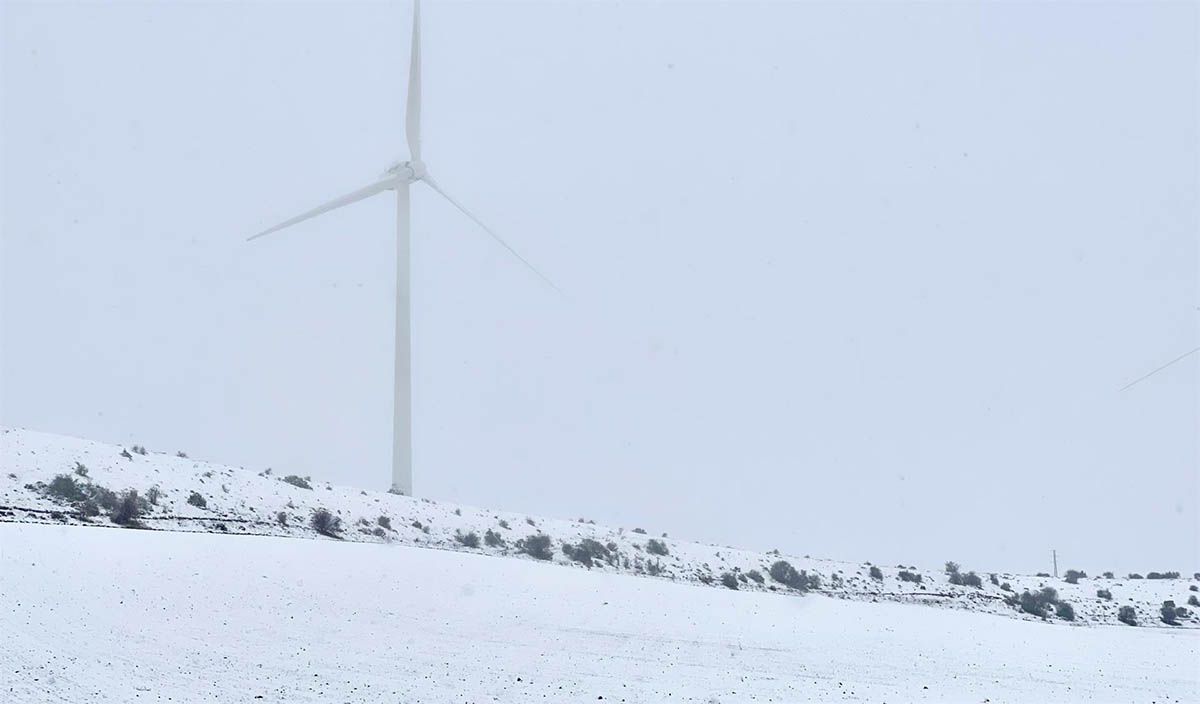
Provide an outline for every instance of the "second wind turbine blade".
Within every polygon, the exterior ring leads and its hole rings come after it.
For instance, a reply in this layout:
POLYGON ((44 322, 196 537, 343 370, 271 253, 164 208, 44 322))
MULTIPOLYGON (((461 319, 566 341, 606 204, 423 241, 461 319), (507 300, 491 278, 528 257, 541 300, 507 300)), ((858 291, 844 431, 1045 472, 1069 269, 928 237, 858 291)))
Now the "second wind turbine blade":
POLYGON ((447 193, 430 178, 427 174, 422 180, 481 228, 506 249, 544 282, 561 295, 566 296, 564 292, 497 234, 461 204, 447 193))
POLYGON ((250 237, 246 240, 253 240, 283 229, 326 212, 348 205, 394 187, 397 181, 393 176, 389 178, 376 182, 323 204, 250 237))

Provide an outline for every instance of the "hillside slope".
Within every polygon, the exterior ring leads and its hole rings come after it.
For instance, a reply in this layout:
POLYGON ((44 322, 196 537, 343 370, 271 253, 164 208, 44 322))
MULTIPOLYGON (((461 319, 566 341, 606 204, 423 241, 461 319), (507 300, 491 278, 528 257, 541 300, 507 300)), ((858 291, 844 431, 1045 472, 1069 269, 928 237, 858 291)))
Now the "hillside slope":
POLYGON ((0 700, 11 702, 407 702, 912 702, 1196 702, 1200 631, 1112 627, 1071 628, 948 609, 723 590, 446 551, 382 545, 155 531, 87 530, 71 526, 2 524, 0 539, 0 700))
MULTIPOLYGON (((1169 599, 1184 607, 1196 581, 1189 579, 1153 580, 1085 579, 1076 584, 1028 575, 1000 574, 993 585, 982 570, 980 587, 951 585, 941 569, 907 569, 922 578, 920 583, 901 580, 899 567, 882 566, 882 579, 870 578, 870 565, 732 549, 663 537, 653 538, 668 554, 652 554, 651 535, 581 522, 531 517, 313 482, 310 489, 295 485, 269 470, 254 472, 151 451, 144 454, 119 446, 18 429, 0 431, 0 521, 75 524, 114 528, 106 515, 87 517, 77 507, 46 493, 45 488, 58 475, 66 475, 83 488, 138 489, 144 497, 153 486, 160 494, 138 522, 154 530, 239 533, 326 539, 309 527, 314 510, 325 509, 342 521, 341 540, 445 549, 530 560, 517 546, 538 534, 548 539, 549 560, 560 565, 601 572, 649 576, 723 589, 721 575, 730 574, 739 591, 794 591, 768 577, 770 566, 781 559, 821 581, 817 591, 840 598, 870 601, 918 602, 1039 621, 1004 602, 1005 596, 1049 586, 1075 608, 1074 625, 1116 624, 1119 607, 1132 606, 1142 627, 1196 628, 1196 608, 1176 626, 1168 626, 1159 620, 1160 604, 1169 599), (204 507, 187 503, 193 492, 203 499, 204 507), (585 558, 577 550, 588 540, 594 541, 585 558), (1111 591, 1112 600, 1097 597, 1100 588, 1111 591), (480 542, 473 548, 470 534, 480 542), (1000 589, 1007 582, 1013 591, 1000 589)), ((1067 625, 1052 615, 1052 623, 1067 625)))

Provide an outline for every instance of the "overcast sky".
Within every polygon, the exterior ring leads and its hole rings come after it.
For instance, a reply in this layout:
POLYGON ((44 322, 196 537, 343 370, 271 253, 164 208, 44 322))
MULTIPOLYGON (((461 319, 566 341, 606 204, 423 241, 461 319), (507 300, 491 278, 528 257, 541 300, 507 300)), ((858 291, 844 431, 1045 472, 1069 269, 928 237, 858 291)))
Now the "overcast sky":
MULTIPOLYGON (((414 482, 417 495, 551 516, 578 517, 720 543, 853 560, 934 565, 951 558, 981 570, 1048 570, 1052 547, 1065 568, 1193 571, 1198 559, 1199 365, 1195 356, 1123 392, 1123 385, 1200 343, 1196 4, 938 4, 435 2, 424 5, 425 158, 441 181, 569 294, 559 297, 463 217, 420 185, 414 189, 414 482)), ((382 196, 249 245, 244 237, 371 179, 404 154, 403 123, 410 3, 25 4, 3 3, 0 423, 157 449, 383 490, 390 484, 394 201, 382 196)))

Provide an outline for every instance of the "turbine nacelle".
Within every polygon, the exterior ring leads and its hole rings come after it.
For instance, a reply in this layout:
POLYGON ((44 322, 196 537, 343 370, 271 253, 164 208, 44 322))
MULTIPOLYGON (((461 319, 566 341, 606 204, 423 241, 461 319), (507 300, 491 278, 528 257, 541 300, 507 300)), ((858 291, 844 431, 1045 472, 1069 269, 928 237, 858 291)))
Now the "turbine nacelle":
POLYGON ((408 161, 398 162, 387 169, 384 174, 385 177, 392 177, 404 183, 413 183, 423 179, 429 174, 423 162, 418 160, 408 161))

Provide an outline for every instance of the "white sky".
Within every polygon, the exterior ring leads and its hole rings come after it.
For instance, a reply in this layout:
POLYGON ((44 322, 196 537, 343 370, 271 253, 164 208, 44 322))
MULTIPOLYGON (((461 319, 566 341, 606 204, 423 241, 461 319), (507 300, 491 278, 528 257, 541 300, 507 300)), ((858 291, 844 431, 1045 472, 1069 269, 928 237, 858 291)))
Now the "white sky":
MULTIPOLYGON (((433 3, 424 6, 425 157, 441 181, 570 294, 559 298, 468 221, 420 186, 414 193, 415 483, 418 495, 540 514, 577 517, 723 543, 893 564, 956 561, 983 569, 1044 570, 1054 547, 1064 568, 1192 571, 1200 561, 1198 542, 1198 365, 1195 356, 1122 393, 1123 384, 1200 343, 1196 4, 433 3)), ((3 10, 0 422, 379 488, 389 485, 393 277, 393 201, 383 196, 251 245, 243 237, 374 178, 403 152, 409 3, 5 4, 3 10)))

